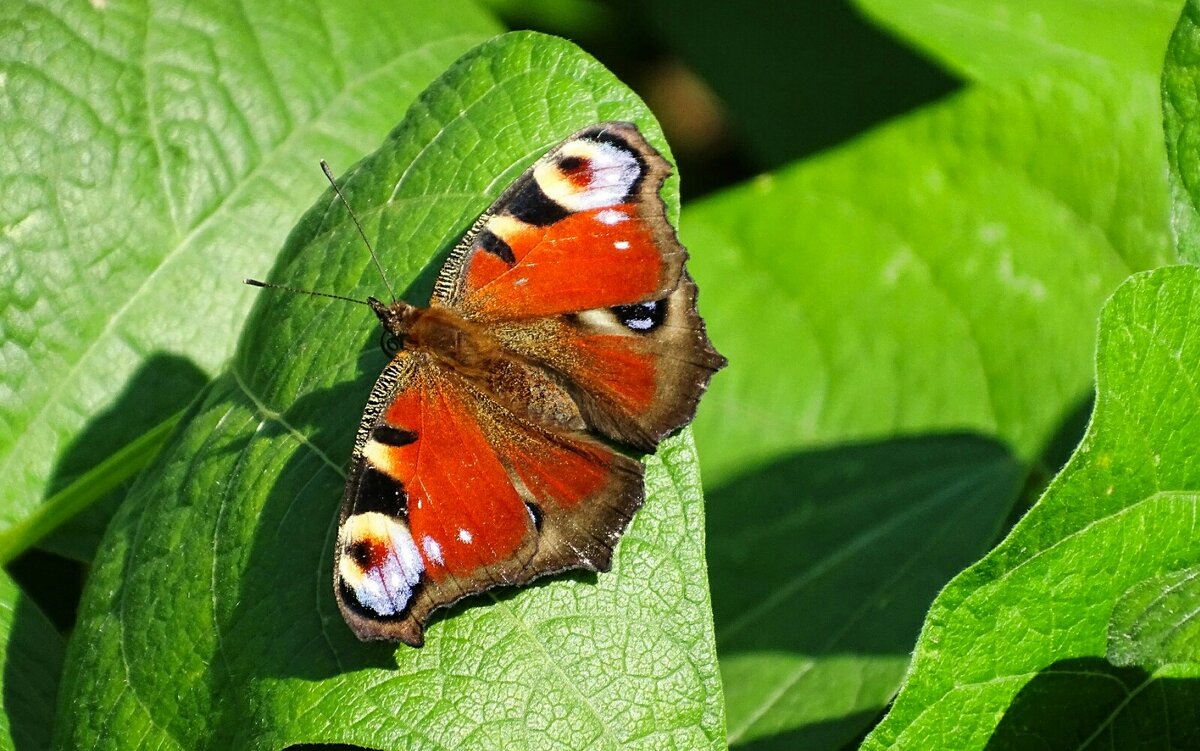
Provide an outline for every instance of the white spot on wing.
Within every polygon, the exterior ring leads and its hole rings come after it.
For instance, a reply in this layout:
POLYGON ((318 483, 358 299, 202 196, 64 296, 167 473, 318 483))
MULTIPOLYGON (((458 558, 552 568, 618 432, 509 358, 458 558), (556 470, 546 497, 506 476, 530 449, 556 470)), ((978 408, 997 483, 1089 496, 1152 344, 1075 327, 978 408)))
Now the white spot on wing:
POLYGON ((608 225, 615 225, 628 220, 629 218, 625 212, 615 209, 606 209, 596 213, 596 219, 603 224, 608 225))
POLYGON ((630 328, 636 330, 647 330, 653 327, 653 323, 652 319, 646 318, 636 318, 626 321, 626 325, 630 328))
POLYGON ((339 544, 342 551, 338 565, 339 574, 362 606, 384 616, 397 615, 407 607, 415 586, 424 570, 424 563, 408 528, 403 521, 378 512, 368 512, 349 516, 341 528, 339 544), (349 550, 357 543, 381 545, 386 549, 386 554, 367 568, 362 568, 349 550))
POLYGON ((429 536, 425 536, 422 541, 422 547, 427 559, 439 565, 444 563, 440 546, 436 540, 429 536))
POLYGON ((588 310, 576 314, 577 319, 582 323, 593 328, 601 329, 609 327, 615 322, 615 318, 611 312, 607 310, 588 310))
POLYGON ((513 287, 522 286, 527 284, 529 280, 525 277, 517 278, 513 283, 513 287))
POLYGON ((511 243, 516 236, 528 229, 527 225, 514 217, 506 215, 497 215, 490 218, 487 223, 487 229, 498 237, 506 242, 511 243))
POLYGON ((391 447, 373 439, 369 439, 363 447, 363 456, 374 466, 385 473, 392 473, 393 464, 391 447))
POLYGON ((626 250, 630 248, 630 242, 622 240, 623 241, 617 241, 613 243, 614 247, 618 250, 626 250))
POLYGON ((458 532, 458 539, 465 544, 470 544, 473 538, 470 532, 464 528, 460 528, 458 532))
POLYGON ((625 201, 634 184, 641 175, 642 169, 633 152, 612 144, 580 139, 566 144, 552 157, 541 162, 535 167, 534 176, 538 184, 548 197, 570 211, 583 211, 615 205, 625 201), (586 160, 589 166, 589 179, 586 185, 578 186, 563 175, 557 165, 558 158, 575 156, 586 160))

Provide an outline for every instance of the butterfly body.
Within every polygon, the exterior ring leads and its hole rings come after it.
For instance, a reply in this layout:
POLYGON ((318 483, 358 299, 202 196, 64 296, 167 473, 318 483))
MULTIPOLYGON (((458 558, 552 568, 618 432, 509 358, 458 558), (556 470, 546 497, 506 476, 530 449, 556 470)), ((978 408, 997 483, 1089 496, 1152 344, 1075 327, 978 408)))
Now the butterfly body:
POLYGON ((608 570, 614 546, 643 500, 642 465, 613 444, 650 452, 665 435, 689 422, 712 374, 726 363, 709 342, 695 307, 696 287, 684 270, 686 252, 679 244, 658 193, 670 167, 630 123, 601 123, 567 138, 522 175, 469 230, 445 264, 428 308, 369 300, 385 331, 404 344, 373 387, 356 437, 335 553, 334 584, 343 617, 361 639, 397 639, 419 647, 430 613, 469 595, 569 569, 608 570))
POLYGON ((422 308, 399 301, 389 306, 374 298, 369 298, 368 302, 388 333, 402 342, 409 351, 423 351, 464 375, 486 375, 492 365, 503 356, 499 344, 488 332, 486 327, 463 318, 450 309, 440 307, 422 308))

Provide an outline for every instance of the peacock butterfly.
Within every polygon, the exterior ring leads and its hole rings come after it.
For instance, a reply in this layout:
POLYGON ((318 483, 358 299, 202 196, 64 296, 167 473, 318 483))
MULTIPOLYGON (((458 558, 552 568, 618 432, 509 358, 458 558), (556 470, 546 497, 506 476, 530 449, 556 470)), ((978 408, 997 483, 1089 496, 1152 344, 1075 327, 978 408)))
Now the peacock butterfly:
POLYGON ((696 309, 697 288, 684 268, 687 256, 667 218, 659 192, 672 167, 630 122, 605 122, 583 129, 556 146, 519 177, 473 225, 442 267, 428 308, 367 299, 388 335, 403 344, 373 386, 357 432, 342 505, 333 574, 337 603, 348 625, 361 640, 390 639, 421 647, 430 613, 470 595, 572 569, 608 571, 616 543, 643 502, 643 465, 608 442, 650 453, 664 436, 690 422, 712 375, 727 362, 712 346, 696 309))

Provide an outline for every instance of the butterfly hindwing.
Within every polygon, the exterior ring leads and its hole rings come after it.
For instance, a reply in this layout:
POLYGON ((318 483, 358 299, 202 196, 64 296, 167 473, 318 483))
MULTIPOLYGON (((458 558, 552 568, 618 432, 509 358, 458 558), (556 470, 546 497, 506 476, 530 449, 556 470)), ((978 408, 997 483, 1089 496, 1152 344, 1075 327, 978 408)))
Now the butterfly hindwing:
POLYGON ((696 311, 696 286, 685 273, 674 292, 663 299, 522 322, 510 322, 494 327, 498 337, 511 350, 561 375, 587 426, 610 438, 645 451, 652 451, 664 436, 690 421, 711 376, 725 361, 710 345, 702 321, 696 311))

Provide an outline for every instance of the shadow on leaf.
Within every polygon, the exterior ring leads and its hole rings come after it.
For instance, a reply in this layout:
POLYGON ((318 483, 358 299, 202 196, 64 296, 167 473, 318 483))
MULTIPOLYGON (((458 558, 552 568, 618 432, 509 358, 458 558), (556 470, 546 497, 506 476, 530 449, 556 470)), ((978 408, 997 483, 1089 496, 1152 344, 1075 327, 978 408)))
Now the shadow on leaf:
MULTIPOLYGON (((208 376, 192 361, 174 354, 160 353, 149 357, 134 374, 111 405, 92 419, 62 453, 48 485, 47 498, 61 490, 119 450, 173 417, 191 402, 209 382, 208 376)), ((131 479, 96 501, 37 545, 64 556, 84 561, 92 560, 101 536, 131 484, 131 479)))
POLYGON ((59 679, 62 668, 64 644, 62 639, 49 622, 25 594, 17 592, 5 654, 3 681, 3 707, 14 751, 37 751, 49 748, 59 679))
POLYGON ((1139 667, 1117 668, 1099 657, 1061 660, 1042 670, 1019 691, 985 747, 990 751, 1031 751, 1065 749, 1190 749, 1200 748, 1200 680, 1156 677, 1139 667))
POLYGON ((779 649, 819 655, 832 651, 874 654, 908 654, 932 597, 947 580, 990 548, 1023 480, 1023 466, 1005 447, 994 441, 965 433, 903 438, 811 451, 787 457, 708 493, 708 555, 718 643, 724 650, 779 649))
POLYGON ((1028 512, 1039 499, 1053 479, 1065 466, 1082 440, 1092 417, 1095 406, 1095 391, 1091 390, 1066 411, 1058 427, 1043 446, 1028 476, 1019 502, 1015 504, 1005 524, 1005 534, 1028 512))
MULTIPOLYGON (((318 680, 362 668, 395 668, 394 645, 383 643, 361 645, 341 619, 333 594, 332 556, 346 469, 359 413, 349 405, 363 404, 372 382, 385 362, 373 331, 359 350, 358 377, 310 392, 287 407, 287 420, 316 450, 300 448, 291 453, 272 482, 256 522, 243 576, 239 580, 240 596, 228 629, 227 646, 253 650, 258 656, 239 663, 253 665, 256 675, 318 680), (269 649, 263 648, 267 639, 275 641, 269 649)), ((266 420, 255 442, 286 434, 288 430, 277 420, 266 420)))
POLYGON ((638 11, 651 17, 667 40, 721 98, 761 168, 769 169, 838 144, 878 123, 952 93, 960 84, 950 75, 864 18, 849 2, 781 3, 765 0, 729 4, 718 0, 664 0, 637 5, 638 11), (787 81, 786 95, 780 95, 780 81, 787 81))
POLYGON ((880 709, 853 713, 833 720, 809 722, 803 726, 774 735, 760 737, 750 741, 733 745, 739 751, 796 751, 800 749, 807 751, 818 749, 843 749, 847 751, 858 747, 858 738, 879 719, 882 713, 880 709))
POLYGON ((836 748, 855 737, 888 701, 898 685, 929 604, 948 580, 983 554, 995 541, 1021 489, 1025 471, 1020 461, 996 441, 964 433, 888 439, 804 452, 779 460, 708 493, 708 556, 717 638, 728 705, 730 738, 735 746, 814 733, 824 740, 814 748, 836 748))

